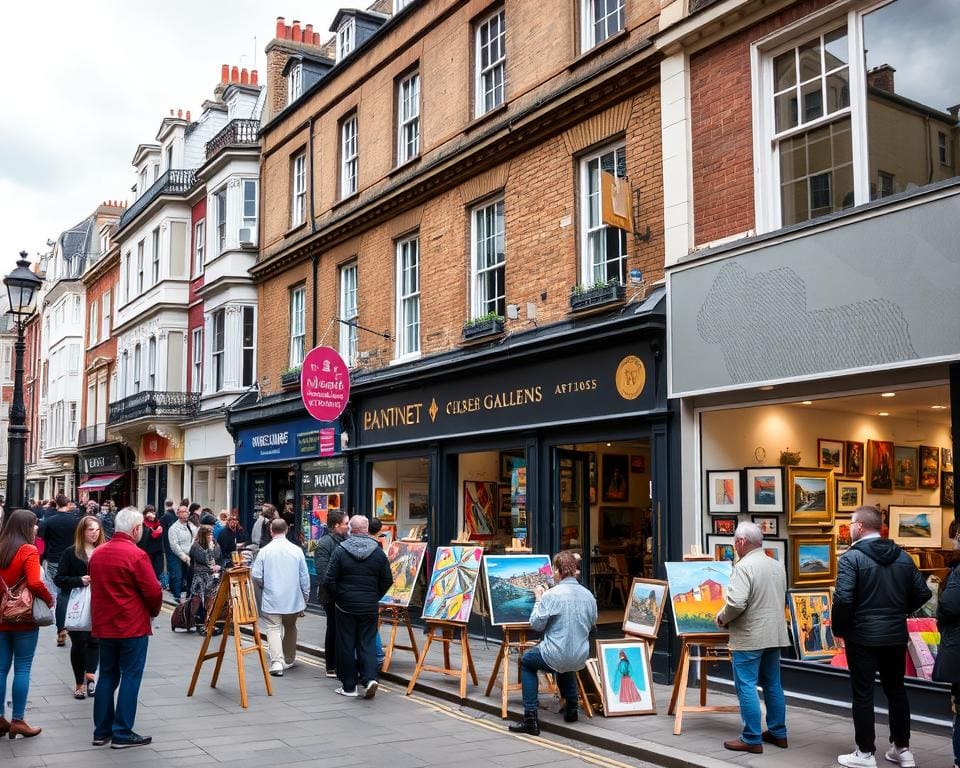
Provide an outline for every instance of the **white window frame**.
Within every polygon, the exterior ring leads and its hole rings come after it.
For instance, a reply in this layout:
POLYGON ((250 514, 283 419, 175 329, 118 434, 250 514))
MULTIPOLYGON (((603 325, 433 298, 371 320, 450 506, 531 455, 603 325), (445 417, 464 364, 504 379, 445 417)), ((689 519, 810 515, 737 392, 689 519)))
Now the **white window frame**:
POLYGON ((137 294, 138 296, 142 294, 144 289, 144 269, 145 247, 145 240, 138 241, 137 250, 137 294))
MULTIPOLYGON (((600 222, 600 181, 598 177, 596 190, 592 196, 589 192, 591 167, 592 163, 599 163, 602 157, 610 153, 626 152, 626 142, 622 140, 607 145, 579 159, 579 187, 578 191, 580 214, 579 234, 581 261, 579 281, 584 286, 592 285, 598 280, 594 276, 594 260, 590 244, 593 233, 603 232, 611 226, 600 222), (590 226, 592 207, 595 202, 597 225, 590 226)), ((619 258, 622 262, 620 280, 621 286, 626 282, 626 263, 629 253, 627 244, 619 258)), ((612 260, 605 257, 603 263, 607 263, 612 260)))
POLYGON ((74 444, 77 440, 78 408, 78 403, 75 401, 69 401, 67 411, 67 422, 65 440, 65 444, 74 444))
POLYGON ((421 354, 420 331, 421 327, 420 284, 420 246, 418 234, 396 241, 396 313, 395 317, 396 337, 395 357, 397 361, 417 358, 421 354), (405 285, 405 272, 413 272, 413 284, 405 285), (416 332, 413 339, 407 340, 407 329, 416 327, 416 332), (413 267, 405 268, 404 264, 412 257, 413 267), (412 319, 410 323, 405 319, 409 312, 412 319))
POLYGON ((252 305, 244 305, 241 309, 241 345, 240 368, 240 386, 249 387, 256 381, 257 374, 256 369, 256 342, 257 326, 256 307, 252 305), (246 358, 249 354, 251 361, 249 376, 245 375, 246 358), (248 344, 246 333, 248 314, 250 320, 251 332, 248 344))
POLYGON ((212 312, 211 323, 211 391, 218 392, 223 389, 226 376, 225 366, 226 362, 225 350, 226 346, 226 310, 222 308, 212 312))
POLYGON ((394 0, 393 5, 393 13, 395 14, 406 8, 408 6, 414 1, 412 0, 394 0))
MULTIPOLYGON (((506 248, 505 241, 505 204, 503 196, 473 208, 470 213, 471 228, 471 319, 484 315, 492 311, 497 311, 498 307, 488 308, 492 298, 485 296, 484 276, 491 271, 502 270, 505 279, 506 248), (502 258, 492 265, 480 264, 492 240, 495 249, 498 238, 503 244, 502 258), (500 228, 491 234, 486 231, 487 214, 493 209, 494 223, 499 218, 500 228)), ((505 312, 505 293, 504 280, 501 281, 502 296, 493 297, 494 304, 501 297, 505 312)))
MULTIPOLYGON (((626 0, 581 0, 581 52, 586 52, 623 30, 626 23, 626 0), (623 19, 621 24, 611 31, 607 28, 605 36, 598 39, 594 23, 594 18, 598 2, 604 3, 605 14, 603 18, 606 22, 615 14, 622 15, 623 19)), ((610 26, 606 23, 606 27, 610 26)))
POLYGON ((197 393, 202 391, 203 351, 203 327, 193 328, 191 335, 191 356, 192 360, 191 383, 191 391, 197 393))
POLYGON ((141 344, 137 343, 134 348, 133 363, 132 380, 134 393, 139 393, 141 390, 141 379, 142 351, 141 344))
POLYGON ((397 165, 401 165, 420 155, 420 72, 418 70, 408 74, 399 81, 397 88, 397 165))
POLYGON ((224 252, 227 246, 227 187, 224 186, 214 192, 213 199, 215 210, 215 224, 216 228, 215 233, 218 255, 224 252))
POLYGON ((291 186, 291 227, 303 224, 306 219, 306 152, 302 151, 293 158, 291 186))
POLYGON ((349 55, 355 49, 356 29, 355 18, 352 16, 347 16, 341 23, 337 30, 337 63, 349 55))
POLYGON ((257 227, 258 219, 258 181, 255 179, 243 179, 241 182, 241 218, 242 222, 241 226, 245 228, 253 228, 257 227), (252 196, 248 198, 248 190, 252 190, 252 196), (252 204, 252 208, 248 208, 248 203, 252 204))
POLYGON ((290 308, 289 319, 290 341, 288 362, 291 369, 300 367, 305 356, 306 351, 305 347, 306 333, 305 325, 306 315, 306 285, 299 285, 290 290, 290 308))
POLYGON ((160 277, 160 249, 161 243, 160 228, 156 227, 152 232, 152 276, 152 284, 158 284, 160 277))
POLYGON ((94 347, 98 342, 99 312, 99 303, 97 299, 93 299, 90 304, 89 309, 88 332, 88 347, 94 347))
POLYGON ((157 341, 155 336, 151 336, 148 341, 148 371, 147 382, 149 391, 156 391, 157 345, 157 341))
POLYGON ((505 103, 506 28, 505 23, 505 11, 502 7, 475 25, 475 45, 474 56, 475 82, 474 80, 475 104, 474 109, 475 117, 481 116, 505 103), (489 55, 494 39, 499 47, 499 57, 485 62, 485 57, 489 55), (496 37, 492 40, 490 36, 494 21, 498 26, 496 37), (486 97, 488 93, 494 94, 493 100, 488 106, 486 97), (484 34, 486 34, 486 43, 484 43, 484 34), (499 87, 496 83, 499 76, 499 87), (499 90, 499 98, 495 97, 499 90))
POLYGON ((287 77, 287 104, 290 104, 299 98, 302 94, 302 63, 297 63, 291 67, 287 77))
POLYGON ((341 143, 340 198, 345 199, 355 194, 358 189, 358 112, 354 112, 342 121, 340 128, 341 143))
POLYGON ((102 298, 101 334, 101 342, 109 339, 111 331, 111 290, 108 290, 103 293, 102 298))
POLYGON ((350 367, 354 366, 358 358, 358 329, 356 325, 358 318, 358 263, 354 261, 340 266, 339 275, 339 298, 340 326, 339 342, 340 354, 350 367))
POLYGON ((194 271, 193 276, 195 278, 202 276, 204 272, 205 246, 205 218, 201 218, 194 226, 194 262, 193 267, 194 271))

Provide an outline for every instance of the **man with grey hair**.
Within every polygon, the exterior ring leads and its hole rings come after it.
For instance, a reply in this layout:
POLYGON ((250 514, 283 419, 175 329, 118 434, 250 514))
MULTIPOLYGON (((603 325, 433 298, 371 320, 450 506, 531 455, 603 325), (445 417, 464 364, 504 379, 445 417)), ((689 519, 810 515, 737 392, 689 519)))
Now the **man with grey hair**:
POLYGON ((349 520, 349 536, 334 550, 323 582, 335 603, 337 634, 336 645, 337 655, 336 670, 342 685, 334 692, 347 697, 358 697, 357 682, 362 685, 364 698, 373 698, 378 688, 375 639, 378 628, 379 600, 392 585, 393 579, 388 560, 378 541, 369 535, 369 524, 366 516, 356 515, 349 520))
POLYGON ((763 549, 763 536, 759 526, 751 522, 741 522, 734 533, 734 548, 739 559, 734 568, 727 591, 725 604, 716 618, 718 626, 729 630, 735 687, 741 711, 742 731, 740 738, 722 742, 727 750, 755 753, 763 753, 762 741, 787 749, 786 709, 780 674, 780 648, 789 644, 784 614, 786 587, 785 569, 780 562, 766 555, 763 549), (757 684, 763 688, 767 729, 761 732, 761 713, 757 684))
POLYGON ((91 600, 92 634, 100 641, 99 677, 95 695, 93 746, 101 746, 112 741, 111 748, 119 749, 141 746, 151 743, 151 737, 139 735, 133 730, 141 681, 145 664, 149 637, 152 633, 151 619, 159 614, 162 603, 162 591, 148 554, 138 546, 143 526, 143 516, 135 507, 126 507, 116 515, 114 537, 97 548, 89 560, 91 600))

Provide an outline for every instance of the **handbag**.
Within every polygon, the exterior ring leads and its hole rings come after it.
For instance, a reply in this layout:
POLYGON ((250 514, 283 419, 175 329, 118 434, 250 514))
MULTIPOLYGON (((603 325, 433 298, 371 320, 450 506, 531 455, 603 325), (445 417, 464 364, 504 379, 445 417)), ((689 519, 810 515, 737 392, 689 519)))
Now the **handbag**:
POLYGON ((12 588, 7 586, 5 582, 0 577, 0 587, 3 591, 0 595, 0 623, 9 624, 22 624, 33 623, 33 596, 26 584, 25 578, 21 578, 12 588))
POLYGON ((54 615, 53 611, 41 598, 34 596, 32 603, 32 611, 31 609, 33 623, 39 627, 48 626, 54 623, 54 615))
POLYGON ((92 623, 90 605, 90 590, 88 586, 73 588, 68 598, 64 628, 70 631, 91 631, 92 623))

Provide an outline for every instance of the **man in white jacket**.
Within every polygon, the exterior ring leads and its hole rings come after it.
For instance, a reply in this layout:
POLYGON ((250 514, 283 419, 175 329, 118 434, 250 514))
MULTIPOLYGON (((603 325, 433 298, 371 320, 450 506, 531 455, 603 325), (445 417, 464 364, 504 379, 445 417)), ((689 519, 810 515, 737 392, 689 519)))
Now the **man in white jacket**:
POLYGON ((168 563, 169 581, 169 588, 175 600, 179 603, 184 587, 189 594, 189 566, 190 562, 189 553, 196 536, 197 528, 188 522, 189 511, 187 506, 181 505, 177 511, 177 521, 171 525, 167 533, 172 557, 168 563))
POLYGON ((297 620, 305 608, 310 588, 310 581, 303 549, 286 539, 288 525, 283 519, 275 519, 270 524, 271 541, 260 550, 253 564, 251 574, 254 583, 262 589, 261 612, 261 621, 267 636, 268 652, 271 661, 270 674, 279 677, 296 662, 297 620))

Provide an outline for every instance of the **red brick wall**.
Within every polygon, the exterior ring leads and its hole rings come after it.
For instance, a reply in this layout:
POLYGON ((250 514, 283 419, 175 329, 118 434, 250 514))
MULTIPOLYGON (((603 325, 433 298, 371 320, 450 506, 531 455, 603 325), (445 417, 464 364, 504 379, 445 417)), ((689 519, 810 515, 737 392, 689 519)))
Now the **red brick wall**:
MULTIPOLYGON (((111 323, 110 336, 105 340, 101 339, 102 325, 103 299, 106 294, 111 294, 119 279, 119 255, 115 253, 104 258, 111 260, 111 264, 92 281, 85 281, 86 289, 86 317, 84 318, 85 334, 84 372, 97 357, 111 361, 107 367, 107 396, 108 402, 115 399, 115 393, 110 390, 110 377, 115 365, 117 342, 113 329, 116 308, 115 295, 111 295, 111 323), (89 326, 90 320, 90 307, 93 301, 97 301, 98 343, 90 348, 89 344, 91 334, 89 326)), ((81 429, 92 424, 87 424, 87 392, 89 376, 84 373, 81 387, 79 424, 81 429)), ((100 370, 92 371, 94 382, 100 370)))

